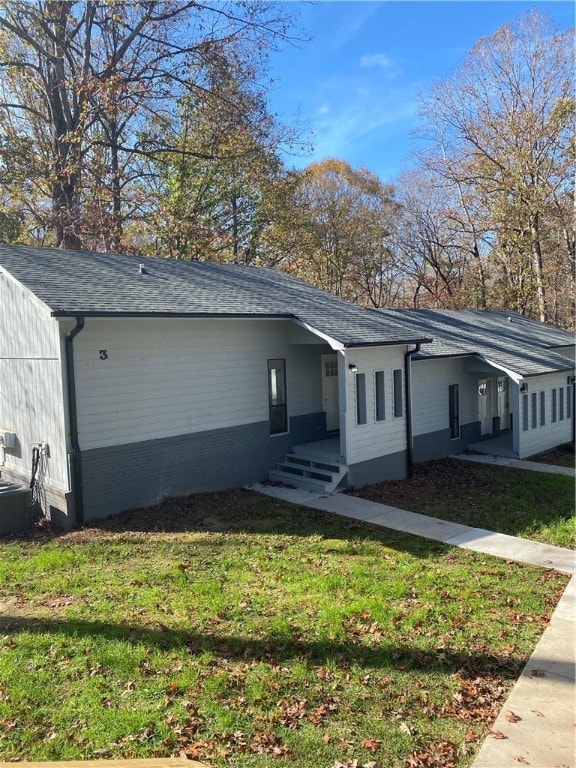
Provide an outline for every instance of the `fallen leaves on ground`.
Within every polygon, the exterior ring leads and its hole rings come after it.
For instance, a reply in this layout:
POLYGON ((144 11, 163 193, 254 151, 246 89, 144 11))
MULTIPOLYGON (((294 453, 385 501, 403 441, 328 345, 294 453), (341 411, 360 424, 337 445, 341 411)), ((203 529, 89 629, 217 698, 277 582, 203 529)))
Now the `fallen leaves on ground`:
POLYGON ((412 752, 407 758, 406 768, 456 768, 458 761, 458 750, 456 746, 453 742, 443 740, 439 740, 430 744, 428 746, 412 752))

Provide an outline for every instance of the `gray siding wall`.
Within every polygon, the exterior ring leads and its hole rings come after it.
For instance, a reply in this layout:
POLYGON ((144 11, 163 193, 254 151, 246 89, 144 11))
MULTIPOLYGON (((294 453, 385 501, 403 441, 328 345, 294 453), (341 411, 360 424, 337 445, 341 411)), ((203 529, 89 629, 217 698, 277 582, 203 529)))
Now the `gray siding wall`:
POLYGON ((62 491, 68 490, 68 474, 66 444, 65 409, 62 376, 62 363, 59 327, 57 321, 50 317, 48 310, 35 299, 30 293, 4 273, 0 272, 0 400, 0 430, 16 433, 18 443, 14 449, 0 450, 0 472, 13 472, 23 476, 30 476, 32 444, 42 442, 48 443, 49 449, 47 484, 62 491))
POLYGON ((460 425, 473 424, 478 418, 478 374, 468 372, 466 358, 448 358, 444 359, 414 361, 412 366, 413 414, 413 437, 440 433, 449 428, 449 385, 458 384, 460 400, 460 425))
POLYGON ((573 416, 568 417, 567 401, 569 394, 573 398, 573 391, 567 389, 567 378, 572 372, 564 372, 532 377, 525 380, 527 385, 527 402, 520 393, 519 417, 517 426, 519 439, 519 458, 525 458, 571 441, 573 433, 573 416), (543 393, 545 406, 545 425, 540 424, 541 404, 540 393, 543 393), (533 426, 532 415, 532 393, 536 393, 536 426, 533 426), (553 401, 553 391, 556 391, 556 421, 552 421, 553 401), (560 418, 560 389, 563 389, 563 418, 560 418), (526 417, 528 425, 528 430, 524 430, 524 406, 526 402, 528 406, 526 417))
POLYGON ((400 451, 395 453, 390 454, 358 463, 349 466, 347 478, 347 484, 349 488, 359 487, 389 480, 396 480, 406 478, 408 473, 407 469, 408 465, 407 451, 400 451))
POLYGON ((265 479, 268 473, 294 444, 324 439, 325 435, 325 412, 291 418, 289 435, 269 436, 269 421, 190 434, 93 449, 82 453, 82 462, 86 520, 100 518, 141 506, 149 506, 160 502, 166 497, 242 486, 265 479))
POLYGON ((413 442, 413 462, 423 462, 452 455, 463 452, 469 445, 481 439, 480 422, 473 422, 469 424, 460 425, 460 439, 452 439, 450 429, 440 430, 426 434, 415 436, 413 442))
POLYGON ((348 465, 371 466, 369 461, 373 460, 385 467, 391 456, 406 450, 406 405, 404 401, 404 357, 407 346, 384 346, 346 349, 343 364, 341 368, 341 378, 346 385, 343 420, 341 420, 341 432, 345 430, 345 454, 348 465), (366 423, 358 424, 356 416, 356 381, 355 374, 349 371, 349 364, 357 365, 358 373, 365 375, 366 409, 366 423), (385 419, 376 421, 376 405, 375 374, 378 370, 384 373, 385 405, 385 419), (393 390, 394 370, 402 370, 402 416, 394 416, 394 395, 393 390), (384 461, 380 463, 380 457, 386 457, 384 461))
POLYGON ((75 339, 79 439, 82 450, 250 425, 268 420, 267 358, 286 358, 288 417, 303 415, 322 411, 322 394, 320 354, 328 347, 311 334, 307 334, 308 344, 292 343, 294 324, 289 321, 238 319, 97 319, 87 318, 85 328, 75 339))

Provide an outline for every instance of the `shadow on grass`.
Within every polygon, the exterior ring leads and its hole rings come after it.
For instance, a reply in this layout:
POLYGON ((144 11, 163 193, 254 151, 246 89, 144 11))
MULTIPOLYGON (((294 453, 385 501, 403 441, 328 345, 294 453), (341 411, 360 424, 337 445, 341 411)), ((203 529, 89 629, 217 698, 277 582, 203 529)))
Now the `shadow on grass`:
MULTIPOLYGON (((85 527, 66 532, 49 525, 34 532, 10 536, 11 540, 23 541, 32 539, 41 543, 57 539, 70 544, 101 540, 112 534, 110 541, 114 541, 114 535, 182 534, 243 534, 297 537, 320 537, 326 540, 337 540, 350 543, 345 554, 354 555, 354 541, 369 540, 398 551, 411 554, 419 558, 438 557, 454 550, 442 543, 314 509, 294 505, 244 488, 214 493, 194 494, 184 497, 172 497, 155 506, 127 511, 107 518, 87 523, 85 527)), ((194 545, 223 546, 227 544, 216 537, 194 538, 194 545)))
POLYGON ((166 628, 154 628, 94 621, 4 616, 0 623, 0 631, 6 636, 24 632, 38 634, 61 634, 72 638, 89 637, 144 646, 152 650, 186 650, 192 658, 207 652, 214 656, 244 662, 258 661, 273 665, 285 663, 292 659, 304 660, 312 665, 334 661, 340 664, 357 664, 365 668, 450 674, 458 672, 465 675, 497 674, 505 678, 516 679, 527 659, 497 653, 454 651, 445 650, 436 654, 406 645, 388 644, 384 638, 372 647, 359 643, 289 638, 271 635, 264 638, 256 638, 239 634, 200 633, 166 628))

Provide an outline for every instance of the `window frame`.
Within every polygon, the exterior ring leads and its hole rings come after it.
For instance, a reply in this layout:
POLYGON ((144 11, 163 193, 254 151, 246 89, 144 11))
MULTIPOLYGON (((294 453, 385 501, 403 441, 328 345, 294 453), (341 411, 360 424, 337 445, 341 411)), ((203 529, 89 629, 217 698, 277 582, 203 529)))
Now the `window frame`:
POLYGON ((538 429, 538 397, 537 392, 531 392, 531 410, 530 419, 531 429, 538 429))
POLYGON ((459 439, 460 437, 460 410, 459 383, 449 385, 449 426, 452 440, 459 439))
POLYGON ((393 414, 394 418, 402 418, 404 415, 404 393, 403 369, 393 369, 393 414))
POLYGON ((386 420, 386 378, 384 370, 376 370, 374 373, 374 385, 375 407, 375 420, 377 424, 386 420))
POLYGON ((529 395, 525 392, 522 396, 522 432, 528 432, 529 428, 529 395))
POLYGON ((356 426, 362 426, 367 424, 367 403, 366 380, 366 374, 363 372, 355 372, 355 400, 356 422, 356 426))
POLYGON ((287 394, 286 358, 269 358, 267 361, 267 380, 268 408, 270 431, 270 436, 284 435, 289 433, 287 394), (273 370, 281 372, 281 383, 279 395, 283 397, 281 402, 274 402, 274 386, 272 374, 273 370), (277 414, 280 414, 279 428, 274 427, 277 420, 277 414), (281 362, 280 366, 274 365, 281 362))

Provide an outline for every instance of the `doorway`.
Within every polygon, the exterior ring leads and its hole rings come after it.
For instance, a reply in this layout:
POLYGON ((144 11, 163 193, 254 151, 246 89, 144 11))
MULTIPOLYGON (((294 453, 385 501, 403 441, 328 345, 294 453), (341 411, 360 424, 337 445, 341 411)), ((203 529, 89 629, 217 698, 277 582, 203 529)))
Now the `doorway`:
POLYGON ((478 381, 478 417, 480 424, 481 435, 492 434, 492 408, 491 404, 492 388, 492 379, 483 379, 478 381))
POLYGON ((338 367, 338 360, 336 354, 321 355, 322 369, 322 383, 323 409, 326 414, 326 431, 338 431, 340 425, 339 412, 339 390, 338 367))
POLYGON ((510 427, 510 405, 509 382, 508 377, 499 377, 497 382, 498 402, 498 415, 500 418, 500 430, 508 430, 510 427))

